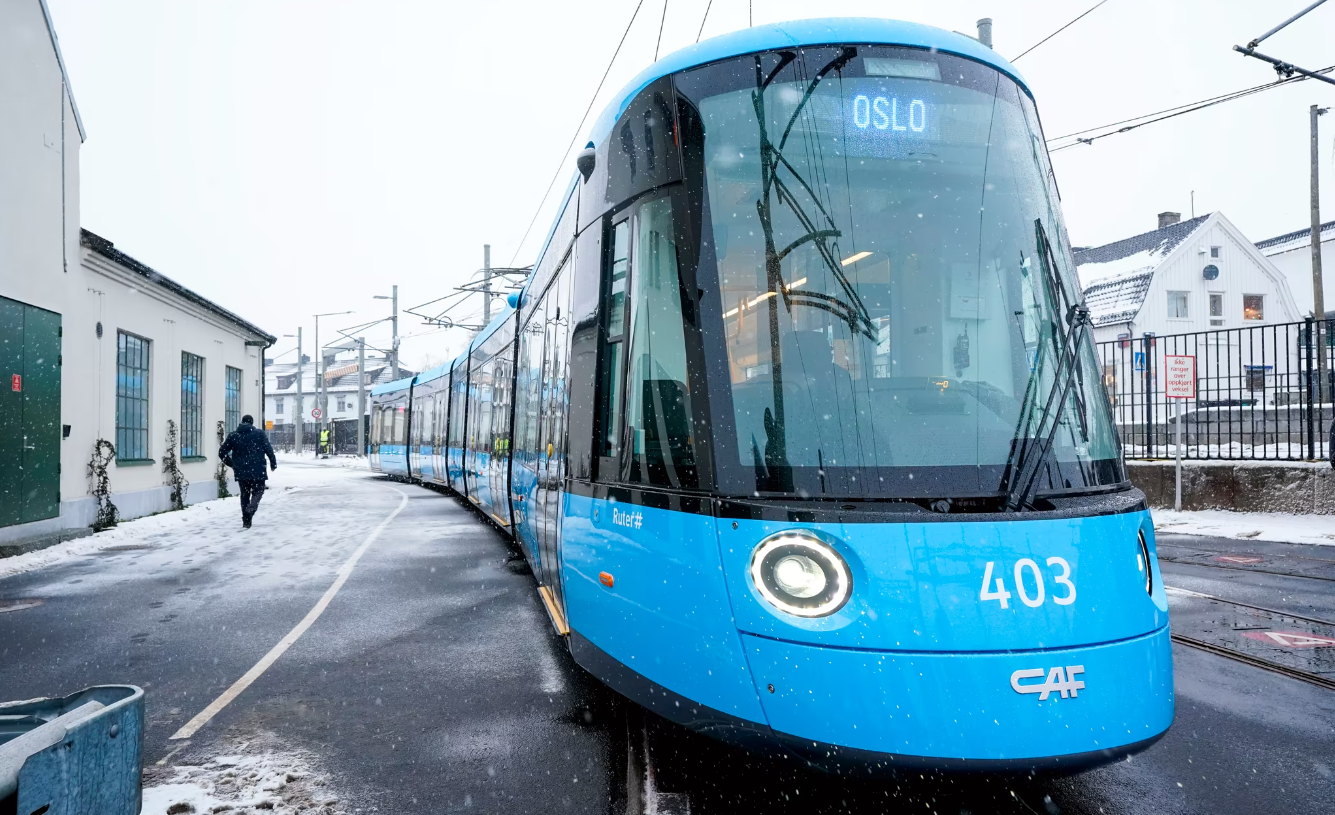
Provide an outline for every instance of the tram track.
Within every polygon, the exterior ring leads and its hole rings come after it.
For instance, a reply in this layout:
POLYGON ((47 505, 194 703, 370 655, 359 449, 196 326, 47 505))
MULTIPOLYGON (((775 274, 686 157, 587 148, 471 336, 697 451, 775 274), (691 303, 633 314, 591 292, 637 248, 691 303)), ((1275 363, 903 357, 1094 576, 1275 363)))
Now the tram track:
MULTIPOLYGON (((1335 690, 1335 679, 1270 660, 1214 642, 1174 632, 1169 635, 1173 642, 1210 653, 1308 683, 1329 690, 1335 690)), ((1308 616, 1229 599, 1201 592, 1165 585, 1165 590, 1180 595, 1224 604, 1282 618, 1335 629, 1335 621, 1308 616)))
MULTIPOLYGON (((1335 582, 1335 577, 1331 577, 1298 573, 1291 571, 1281 571, 1273 569, 1259 568, 1255 566, 1231 565, 1219 563, 1185 559, 1158 557, 1165 562, 1247 573, 1256 573, 1327 582, 1335 582)), ((1285 555, 1286 558, 1305 560, 1315 562, 1328 562, 1335 563, 1335 560, 1291 555, 1285 555)), ((1190 547, 1183 547, 1160 543, 1157 548, 1173 547, 1190 550, 1190 547)))
POLYGON ((1171 641, 1190 647, 1205 651, 1309 683, 1330 690, 1335 690, 1335 680, 1248 655, 1241 652, 1201 640, 1177 634, 1171 634, 1171 641))

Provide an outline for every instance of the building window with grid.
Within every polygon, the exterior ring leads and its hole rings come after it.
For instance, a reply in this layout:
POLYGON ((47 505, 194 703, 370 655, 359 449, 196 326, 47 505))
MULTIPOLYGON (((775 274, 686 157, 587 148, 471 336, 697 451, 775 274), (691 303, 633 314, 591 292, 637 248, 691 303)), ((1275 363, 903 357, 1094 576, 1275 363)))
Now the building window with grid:
POLYGON ((150 340, 122 332, 118 332, 116 410, 116 457, 119 462, 140 461, 149 459, 148 433, 149 413, 149 362, 150 340))
POLYGON ((281 398, 276 398, 275 401, 275 413, 279 415, 284 415, 284 400, 281 398))
POLYGON ((1264 295, 1243 294, 1243 319, 1251 321, 1264 321, 1264 295))
POLYGON ((1188 319, 1188 292, 1182 291, 1169 291, 1167 294, 1167 313, 1168 319, 1174 319, 1183 320, 1188 319))
POLYGON ((241 408, 241 370, 227 365, 225 369, 225 405, 224 426, 226 431, 230 432, 236 429, 240 422, 241 408))
POLYGON ((187 352, 182 352, 181 359, 181 433, 180 446, 182 459, 203 458, 202 435, 203 420, 202 415, 203 358, 187 352))

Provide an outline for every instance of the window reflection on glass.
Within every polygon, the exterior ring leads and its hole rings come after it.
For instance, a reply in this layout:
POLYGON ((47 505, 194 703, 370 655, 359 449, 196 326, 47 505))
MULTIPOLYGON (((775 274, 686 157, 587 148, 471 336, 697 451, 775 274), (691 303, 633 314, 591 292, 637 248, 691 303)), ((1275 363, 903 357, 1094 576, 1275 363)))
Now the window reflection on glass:
POLYGON ((1219 318, 1223 317, 1223 293, 1211 293, 1209 296, 1209 316, 1213 318, 1219 318))
POLYGON ((1264 320, 1264 295, 1247 294, 1249 295, 1243 295, 1243 316, 1244 320, 1252 320, 1259 321, 1264 320))
POLYGON ((1181 291, 1167 291, 1168 305, 1168 319, 1188 319, 1188 293, 1181 291))
POLYGON ((670 198, 661 198, 642 205, 636 215, 635 269, 631 289, 631 310, 628 343, 629 376, 626 397, 626 421, 631 439, 625 474, 634 480, 678 487, 695 485, 692 475, 682 470, 693 466, 691 408, 677 250, 670 198))
MULTIPOLYGON (((732 407, 736 435, 732 466, 754 467, 760 489, 792 489, 773 474, 792 473, 812 491, 884 494, 887 468, 896 468, 907 482, 909 468, 958 466, 959 489, 995 490, 1016 438, 1037 432, 1021 405, 1036 397, 1040 408, 1053 387, 1067 324, 1063 303, 1078 300, 1052 178, 1032 101, 1013 81, 974 62, 902 49, 861 47, 815 48, 743 58, 688 74, 677 85, 697 106, 704 135, 704 187, 717 270, 730 389, 718 402, 732 407), (887 58, 934 62, 941 70, 879 75, 867 63, 887 58)), ((1072 396, 1054 410, 1060 422, 1054 446, 1056 460, 1077 463, 1070 478, 1088 482, 1102 477, 1087 462, 1117 460, 1118 450, 1089 337, 1077 349, 1080 371, 1072 396)))
POLYGON ((607 336, 603 356, 602 410, 600 456, 616 457, 620 450, 622 419, 621 407, 623 387, 623 344, 625 328, 625 301, 630 267, 629 244, 630 240, 629 221, 623 220, 613 226, 606 305, 607 309, 607 336))

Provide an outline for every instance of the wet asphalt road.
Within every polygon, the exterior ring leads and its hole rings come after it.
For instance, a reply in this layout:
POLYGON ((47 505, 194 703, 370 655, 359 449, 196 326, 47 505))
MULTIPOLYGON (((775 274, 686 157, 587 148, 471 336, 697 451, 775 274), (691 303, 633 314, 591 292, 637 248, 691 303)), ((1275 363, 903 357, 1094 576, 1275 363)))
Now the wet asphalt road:
MULTIPOLYGON (((42 606, 0 614, 0 700, 66 694, 96 683, 129 682, 148 692, 145 756, 150 784, 173 768, 263 741, 306 751, 337 788, 346 811, 415 812, 621 812, 626 762, 623 711, 613 695, 581 672, 552 632, 527 569, 505 541, 451 497, 349 471, 269 502, 248 534, 229 516, 209 517, 194 534, 146 539, 149 548, 81 557, 28 574, 0 579, 0 601, 40 597, 42 606), (406 498, 406 505, 367 551, 323 615, 265 674, 185 743, 168 737, 242 675, 305 616, 334 581, 336 570, 406 498)), ((1164 740, 1128 762, 1063 779, 904 778, 852 782, 763 761, 652 719, 646 724, 658 788, 687 794, 693 813, 860 812, 1172 813, 1335 812, 1335 692, 1222 657, 1175 645, 1177 719, 1164 740)), ((1164 582, 1197 592, 1334 619, 1335 582, 1164 561, 1164 582)), ((1239 542, 1225 540, 1214 548, 1233 553, 1239 542)), ((1197 551, 1211 546, 1209 539, 1190 538, 1197 551)), ((1283 546, 1266 555, 1283 566, 1283 546)))

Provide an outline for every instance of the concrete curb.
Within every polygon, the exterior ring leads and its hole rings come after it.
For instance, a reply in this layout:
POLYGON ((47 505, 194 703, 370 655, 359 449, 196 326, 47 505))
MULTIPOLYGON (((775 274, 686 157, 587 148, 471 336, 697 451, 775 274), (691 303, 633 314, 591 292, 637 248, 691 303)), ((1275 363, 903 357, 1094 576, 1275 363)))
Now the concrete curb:
POLYGON ((79 527, 25 538, 0 544, 0 559, 16 556, 48 548, 67 541, 93 535, 93 530, 88 527, 79 527))
MULTIPOLYGON (((1223 509, 1235 511, 1327 515, 1335 514, 1335 470, 1326 462, 1237 462, 1183 461, 1183 510, 1223 509)), ((1152 507, 1170 508, 1174 505, 1175 465, 1174 461, 1128 461, 1128 470, 1132 483, 1144 492, 1152 507)))

